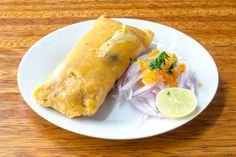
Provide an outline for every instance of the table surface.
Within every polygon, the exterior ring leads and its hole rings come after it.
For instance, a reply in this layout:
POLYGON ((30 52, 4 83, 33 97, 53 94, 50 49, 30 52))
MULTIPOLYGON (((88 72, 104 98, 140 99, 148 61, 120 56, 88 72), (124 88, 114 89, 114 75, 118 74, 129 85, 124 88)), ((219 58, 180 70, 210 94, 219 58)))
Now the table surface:
POLYGON ((151 1, 129 0, 114 2, 116 1, 91 0, 78 2, 77 0, 57 0, 53 1, 39 0, 32 0, 31 2, 24 0, 1 0, 0 3, 0 156, 109 156, 196 156, 205 155, 232 156, 236 155, 236 73, 236 65, 236 1, 219 0, 219 1, 195 1, 186 0, 180 1, 172 0, 168 1, 162 0, 158 2, 151 1), (95 18, 103 14, 112 17, 123 17, 143 19, 160 23, 177 29, 189 35, 201 43, 210 53, 213 57, 218 67, 220 77, 220 81, 218 91, 215 97, 207 109, 195 119, 181 127, 165 134, 145 139, 138 140, 116 141, 97 139, 75 134, 64 130, 48 122, 39 116, 28 107, 19 92, 17 85, 17 71, 20 60, 30 46, 45 35, 55 30, 74 23, 95 18))

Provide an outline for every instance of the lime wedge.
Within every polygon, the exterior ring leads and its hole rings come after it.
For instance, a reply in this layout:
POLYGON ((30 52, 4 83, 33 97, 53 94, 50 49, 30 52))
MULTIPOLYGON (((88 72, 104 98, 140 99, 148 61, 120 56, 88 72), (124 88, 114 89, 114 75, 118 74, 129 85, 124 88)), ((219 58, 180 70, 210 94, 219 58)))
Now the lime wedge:
POLYGON ((181 118, 185 117, 191 113, 196 109, 197 104, 197 100, 195 94, 189 90, 183 88, 179 88, 173 87, 175 88, 167 88, 160 91, 157 95, 156 99, 156 103, 157 107, 162 114, 170 118, 181 118))

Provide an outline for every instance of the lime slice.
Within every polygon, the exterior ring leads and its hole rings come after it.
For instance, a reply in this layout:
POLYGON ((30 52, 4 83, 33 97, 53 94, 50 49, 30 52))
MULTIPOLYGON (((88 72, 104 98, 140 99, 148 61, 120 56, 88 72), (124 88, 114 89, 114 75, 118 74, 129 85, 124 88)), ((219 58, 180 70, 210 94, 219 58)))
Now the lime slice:
POLYGON ((156 99, 156 103, 157 107, 162 114, 170 118, 181 118, 185 117, 191 113, 196 109, 197 104, 197 100, 195 95, 189 90, 182 88, 168 88, 161 90, 157 95, 156 99))

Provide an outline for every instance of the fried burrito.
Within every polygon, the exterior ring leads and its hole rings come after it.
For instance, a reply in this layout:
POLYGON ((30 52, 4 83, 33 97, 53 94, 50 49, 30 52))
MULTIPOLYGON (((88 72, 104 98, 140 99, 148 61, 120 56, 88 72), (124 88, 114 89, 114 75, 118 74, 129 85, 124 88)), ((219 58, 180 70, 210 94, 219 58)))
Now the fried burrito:
POLYGON ((90 116, 95 113, 104 101, 108 93, 113 87, 115 82, 126 70, 130 63, 131 59, 136 57, 143 51, 148 48, 153 39, 154 33, 149 30, 143 30, 130 26, 122 24, 112 19, 106 18, 102 16, 96 20, 90 31, 86 33, 72 49, 61 63, 56 68, 43 84, 39 85, 34 92, 34 96, 37 102, 47 107, 50 107, 60 112, 66 116, 71 118, 77 116, 90 116))

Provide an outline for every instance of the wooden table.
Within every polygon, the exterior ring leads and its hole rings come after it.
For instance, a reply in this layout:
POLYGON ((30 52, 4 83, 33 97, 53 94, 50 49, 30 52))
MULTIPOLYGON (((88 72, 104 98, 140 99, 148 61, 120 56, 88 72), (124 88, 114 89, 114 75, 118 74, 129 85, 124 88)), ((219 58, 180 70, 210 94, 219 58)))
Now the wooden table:
POLYGON ((130 1, 126 0, 118 2, 112 1, 100 1, 91 0, 78 2, 75 0, 68 1, 64 0, 53 1, 39 0, 34 0, 30 2, 26 0, 1 0, 0 3, 0 156, 126 156, 214 156, 236 156, 236 55, 236 2, 224 0, 210 1, 185 0, 180 2, 175 0, 167 1, 163 0, 159 2, 134 0, 130 1), (195 119, 187 124, 177 129, 165 134, 146 139, 125 141, 116 141, 97 139, 78 135, 64 130, 48 122, 39 116, 28 107, 21 96, 18 89, 16 76, 18 65, 22 57, 29 47, 42 37, 47 34, 57 29, 73 23, 96 18, 103 14, 112 17, 125 17, 143 19, 153 21, 176 28, 186 33, 194 38, 206 47, 212 55, 218 66, 220 77, 220 82, 217 94, 207 109, 195 119))

